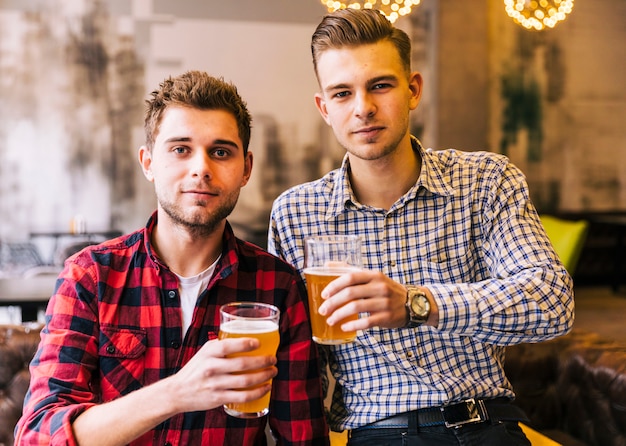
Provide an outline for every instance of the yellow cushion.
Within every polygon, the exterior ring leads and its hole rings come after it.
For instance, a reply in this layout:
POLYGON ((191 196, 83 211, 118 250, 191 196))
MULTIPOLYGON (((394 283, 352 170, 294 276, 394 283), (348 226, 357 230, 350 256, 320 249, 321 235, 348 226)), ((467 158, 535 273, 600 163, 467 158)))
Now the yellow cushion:
MULTIPOLYGON (((560 444, 542 434, 527 426, 522 423, 518 423, 526 435, 533 446, 558 446, 560 444)), ((340 433, 334 432, 330 432, 330 442, 331 446, 343 446, 347 444, 347 432, 345 431, 340 433)))
POLYGON ((587 220, 567 220, 544 214, 540 216, 544 228, 557 254, 570 274, 574 273, 577 264, 584 244, 589 224, 587 220))
POLYGON ((526 435, 532 446, 560 446, 561 444, 538 432, 523 423, 519 423, 520 427, 526 435))
POLYGON ((340 432, 340 433, 331 431, 330 434, 330 442, 331 446, 342 446, 347 444, 347 431, 340 432))

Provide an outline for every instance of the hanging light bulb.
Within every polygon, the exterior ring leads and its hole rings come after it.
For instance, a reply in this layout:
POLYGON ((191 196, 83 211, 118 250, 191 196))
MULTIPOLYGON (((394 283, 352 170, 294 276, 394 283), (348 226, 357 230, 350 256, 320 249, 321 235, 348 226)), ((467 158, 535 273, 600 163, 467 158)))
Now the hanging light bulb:
POLYGON ((553 28, 558 23, 564 20, 572 11, 574 4, 574 0, 504 0, 505 10, 509 16, 526 29, 535 30, 542 30, 546 28, 553 28))
POLYGON ((321 3, 326 6, 329 12, 333 12, 340 9, 352 8, 355 9, 376 9, 381 11, 391 23, 394 23, 399 17, 407 15, 411 12, 411 8, 420 4, 421 0, 364 0, 344 2, 333 0, 321 0, 321 3))

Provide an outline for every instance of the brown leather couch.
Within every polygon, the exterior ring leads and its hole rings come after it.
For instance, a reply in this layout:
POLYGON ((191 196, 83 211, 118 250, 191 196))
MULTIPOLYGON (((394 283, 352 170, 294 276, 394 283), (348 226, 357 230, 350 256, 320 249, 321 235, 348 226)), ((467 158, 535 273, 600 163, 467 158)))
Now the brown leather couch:
POLYGON ((39 332, 41 327, 34 325, 30 326, 12 325, 0 325, 0 446, 11 446, 14 442, 13 429, 21 414, 23 402, 29 383, 29 375, 28 366, 35 352, 40 339, 39 332))
POLYGON ((517 395, 516 403, 525 410, 531 421, 531 427, 564 445, 626 446, 626 344, 601 338, 598 334, 574 330, 568 335, 538 344, 521 344, 507 349, 505 369, 517 395))
MULTIPOLYGON (((505 369, 517 395, 516 403, 525 410, 531 420, 531 427, 564 445, 626 446, 626 345, 605 339, 595 334, 573 330, 569 335, 538 344, 523 344, 507 348, 505 369)), ((28 365, 38 346, 40 326, 0 326, 0 446, 9 446, 13 444, 13 430, 22 410, 23 399, 29 384, 28 365)))

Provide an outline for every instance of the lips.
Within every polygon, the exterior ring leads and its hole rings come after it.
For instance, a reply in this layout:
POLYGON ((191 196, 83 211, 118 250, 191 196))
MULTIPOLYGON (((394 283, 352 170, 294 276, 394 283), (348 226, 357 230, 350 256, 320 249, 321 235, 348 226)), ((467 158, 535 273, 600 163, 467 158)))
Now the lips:
POLYGON ((190 190, 186 190, 182 191, 183 194, 188 195, 196 196, 200 198, 205 197, 215 196, 220 195, 215 191, 200 189, 192 189, 190 190))
POLYGON ((384 127, 380 126, 368 126, 370 127, 365 127, 357 130, 353 132, 354 134, 363 136, 367 137, 371 137, 375 136, 383 130, 384 130, 384 127))

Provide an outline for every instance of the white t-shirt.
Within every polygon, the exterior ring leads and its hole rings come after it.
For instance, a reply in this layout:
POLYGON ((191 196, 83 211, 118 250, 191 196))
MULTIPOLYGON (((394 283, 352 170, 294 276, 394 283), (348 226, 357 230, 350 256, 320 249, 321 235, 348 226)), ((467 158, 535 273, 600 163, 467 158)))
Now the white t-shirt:
POLYGON ((191 324, 193 314, 196 302, 199 296, 206 288, 211 277, 212 276, 219 258, 216 261, 206 269, 197 275, 190 277, 183 277, 177 274, 176 275, 179 279, 179 288, 181 299, 183 333, 186 333, 191 324))

